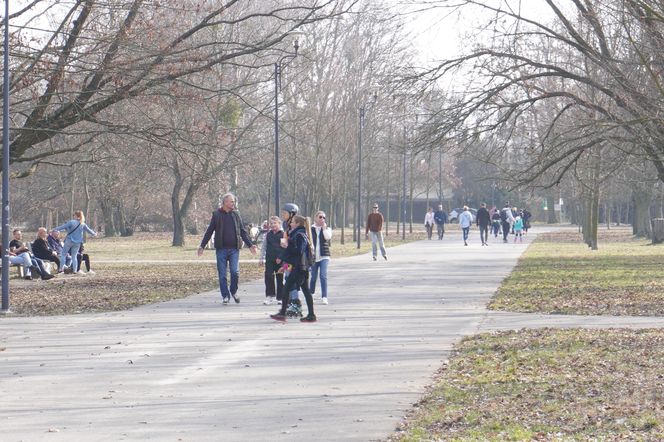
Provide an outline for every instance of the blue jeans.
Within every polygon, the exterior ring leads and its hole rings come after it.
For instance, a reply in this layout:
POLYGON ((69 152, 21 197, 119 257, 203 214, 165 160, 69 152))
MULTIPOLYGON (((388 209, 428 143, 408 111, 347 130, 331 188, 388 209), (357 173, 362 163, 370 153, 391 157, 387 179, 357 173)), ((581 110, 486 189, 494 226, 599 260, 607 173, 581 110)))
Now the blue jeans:
POLYGON ((238 289, 239 277, 239 249, 216 249, 216 254, 217 266, 220 288, 221 295, 223 299, 229 299, 231 295, 236 293, 238 289), (231 277, 230 290, 229 290, 227 276, 227 264, 228 262, 231 277))
POLYGON ((463 227, 462 230, 463 234, 463 238, 464 242, 466 242, 468 238, 470 227, 463 227))
POLYGON ((327 298, 327 277, 328 271, 329 259, 324 259, 318 262, 317 262, 311 267, 310 276, 310 291, 312 294, 315 293, 316 284, 319 272, 320 273, 321 293, 322 298, 327 298))
POLYGON ((380 250, 383 257, 387 256, 386 255, 386 252, 384 247, 383 238, 382 232, 375 232, 371 231, 370 234, 371 234, 372 246, 372 252, 374 259, 377 255, 377 244, 380 248, 380 250))
MULTIPOLYGON (((73 257, 77 255, 81 245, 81 243, 75 243, 71 241, 67 237, 64 242, 62 256, 67 256, 68 254, 73 257)), ((71 268, 74 273, 78 271, 78 264, 77 260, 73 259, 71 263, 71 268)), ((65 266, 65 259, 61 259, 59 271, 62 272, 65 266)))

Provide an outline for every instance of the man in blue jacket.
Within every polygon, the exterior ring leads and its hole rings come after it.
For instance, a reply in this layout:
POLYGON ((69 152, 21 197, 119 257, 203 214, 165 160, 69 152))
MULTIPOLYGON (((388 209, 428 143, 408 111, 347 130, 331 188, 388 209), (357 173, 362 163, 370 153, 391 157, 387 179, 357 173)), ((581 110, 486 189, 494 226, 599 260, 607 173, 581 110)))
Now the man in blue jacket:
POLYGON ((252 254, 256 255, 256 248, 245 229, 239 214, 235 209, 235 195, 228 193, 222 197, 222 206, 212 214, 212 218, 197 251, 198 256, 202 256, 205 247, 214 233, 214 246, 216 250, 216 257, 220 288, 223 304, 228 304, 231 296, 237 304, 241 301, 237 294, 239 279, 239 252, 243 241, 250 249, 252 254), (229 267, 231 276, 230 291, 227 279, 227 267, 229 267))
POLYGON ((442 240, 445 232, 445 228, 444 224, 448 222, 448 218, 447 214, 443 209, 442 203, 440 204, 437 211, 434 214, 434 220, 436 224, 439 240, 442 240))

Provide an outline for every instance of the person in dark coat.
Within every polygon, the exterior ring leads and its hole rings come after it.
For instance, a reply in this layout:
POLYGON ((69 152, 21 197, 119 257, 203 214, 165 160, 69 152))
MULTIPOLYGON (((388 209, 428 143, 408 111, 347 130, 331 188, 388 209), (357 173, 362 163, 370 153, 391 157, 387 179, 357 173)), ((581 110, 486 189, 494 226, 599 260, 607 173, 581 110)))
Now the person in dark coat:
POLYGON ((233 194, 227 193, 222 198, 222 206, 213 213, 211 220, 197 251, 197 256, 202 256, 205 248, 214 233, 214 246, 216 250, 216 257, 220 288, 223 304, 228 304, 231 296, 237 304, 241 301, 237 293, 239 282, 239 255, 242 242, 250 249, 255 256, 257 247, 252 242, 245 228, 239 213, 235 209, 236 199, 233 194), (230 267, 230 290, 228 285, 227 272, 230 267))
POLYGON ((284 235, 281 224, 282 222, 280 218, 276 216, 271 216, 269 224, 270 228, 265 235, 263 240, 259 262, 265 265, 264 277, 265 285, 265 296, 264 305, 272 304, 276 298, 277 302, 282 302, 283 298, 283 273, 278 272, 280 266, 276 260, 281 256, 282 250, 280 246, 280 242, 284 235))
POLYGON ((476 215, 476 223, 479 227, 482 245, 483 246, 487 246, 489 226, 491 223, 491 217, 489 212, 486 207, 486 203, 481 203, 476 215))

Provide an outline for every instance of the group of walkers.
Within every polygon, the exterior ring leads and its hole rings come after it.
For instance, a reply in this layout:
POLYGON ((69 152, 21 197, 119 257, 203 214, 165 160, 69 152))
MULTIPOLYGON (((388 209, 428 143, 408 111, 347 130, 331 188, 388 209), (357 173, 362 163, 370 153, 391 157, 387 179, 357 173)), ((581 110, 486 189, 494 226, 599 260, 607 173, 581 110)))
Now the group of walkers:
MULTIPOLYGON (((518 209, 507 202, 501 210, 496 207, 487 210, 486 203, 482 203, 474 216, 468 206, 464 206, 462 211, 458 218, 464 244, 468 246, 469 232, 474 222, 479 229, 482 246, 488 246, 488 240, 489 234, 493 234, 496 239, 500 233, 504 243, 508 243, 508 237, 510 233, 514 235, 514 242, 522 242, 523 235, 527 233, 530 226, 531 213, 526 209, 518 209)), ((445 230, 445 225, 448 221, 448 216, 440 204, 436 213, 430 207, 425 215, 424 224, 427 232, 428 240, 432 239, 434 224, 437 228, 438 239, 442 241, 445 230)))
MULTIPOLYGON (((280 307, 277 313, 270 315, 272 319, 285 322, 289 318, 300 318, 300 322, 317 322, 314 310, 314 296, 318 280, 320 280, 321 295, 320 300, 324 305, 328 304, 328 271, 332 230, 327 224, 325 211, 316 211, 312 225, 309 218, 301 215, 297 204, 290 203, 283 205, 281 217, 273 216, 268 220, 258 261, 264 266, 265 306, 276 302, 280 307), (298 295, 299 291, 303 293, 307 307, 307 315, 303 317, 301 302, 298 295)), ((239 254, 243 244, 247 246, 253 255, 257 255, 257 247, 248 233, 236 208, 236 200, 234 194, 228 193, 222 197, 222 204, 213 214, 197 252, 200 257, 213 236, 222 303, 227 305, 232 297, 236 304, 241 301, 238 294, 239 274, 239 254), (227 275, 228 270, 230 274, 230 286, 227 275)), ((469 232, 473 222, 479 227, 482 246, 487 245, 490 232, 496 237, 502 228, 504 243, 511 231, 519 241, 529 227, 530 212, 510 207, 508 202, 501 211, 494 207, 489 211, 483 202, 475 217, 466 205, 458 218, 463 234, 464 245, 468 245, 469 232)), ((379 248, 384 261, 387 257, 383 241, 382 227, 384 220, 378 205, 374 204, 367 218, 365 236, 372 239, 372 259, 376 261, 379 248)), ((436 213, 430 207, 424 219, 428 237, 432 238, 435 224, 439 240, 443 239, 448 216, 440 204, 436 213)))
MULTIPOLYGON (((266 298, 263 304, 270 305, 276 301, 280 306, 279 312, 269 316, 276 321, 286 321, 288 317, 300 317, 300 322, 316 322, 313 298, 318 278, 321 284, 321 302, 328 305, 327 290, 327 272, 330 255, 330 241, 332 237, 332 230, 327 225, 325 212, 319 210, 314 217, 314 224, 310 225, 310 219, 299 214, 299 207, 295 204, 289 203, 284 206, 280 217, 272 216, 269 221, 269 231, 265 234, 259 260, 265 267, 264 273, 266 298), (301 290, 304 295, 307 308, 307 315, 302 317, 301 304, 297 293, 301 290)), ((231 296, 237 304, 241 301, 237 293, 239 278, 239 251, 243 242, 250 249, 252 254, 256 255, 257 249, 244 227, 239 213, 235 208, 236 200, 233 194, 227 193, 222 198, 222 206, 215 211, 198 250, 199 257, 213 234, 222 302, 228 304, 231 296), (227 267, 230 271, 231 280, 229 288, 227 279, 227 267)))
POLYGON ((93 274, 88 254, 84 253, 84 232, 96 237, 96 232, 85 223, 85 217, 82 211, 76 211, 71 220, 64 224, 53 228, 50 232, 44 227, 39 228, 35 240, 31 243, 24 243, 21 229, 13 229, 13 238, 9 245, 9 261, 11 265, 17 265, 23 267, 23 277, 28 280, 34 280, 34 274, 44 280, 53 279, 56 275, 50 272, 44 262, 52 262, 56 265, 58 274, 84 275, 80 265, 85 262, 87 273, 93 274), (61 240, 61 232, 67 232, 63 243, 61 240))
MULTIPOLYGON (((301 215, 298 206, 292 202, 282 206, 281 217, 273 216, 268 219, 267 230, 264 234, 258 263, 264 265, 265 305, 280 304, 279 312, 269 316, 276 321, 285 321, 289 318, 300 318, 300 322, 317 322, 314 310, 314 297, 317 283, 320 279, 321 304, 328 305, 328 268, 331 256, 332 229, 328 226, 326 213, 320 210, 315 213, 312 224, 309 218, 301 215), (301 302, 298 295, 299 291, 303 293, 307 307, 307 315, 303 317, 301 302)), ((222 303, 227 305, 232 297, 237 304, 241 301, 238 294, 239 272, 239 253, 243 242, 255 256, 258 250, 243 224, 239 213, 236 209, 236 200, 234 194, 228 193, 222 197, 222 204, 213 214, 197 252, 200 257, 213 236, 222 303), (230 287, 226 276, 230 270, 230 287)), ((365 235, 368 239, 371 234, 373 259, 377 261, 378 248, 384 260, 388 260, 382 233, 383 217, 375 203, 367 219, 365 235)))

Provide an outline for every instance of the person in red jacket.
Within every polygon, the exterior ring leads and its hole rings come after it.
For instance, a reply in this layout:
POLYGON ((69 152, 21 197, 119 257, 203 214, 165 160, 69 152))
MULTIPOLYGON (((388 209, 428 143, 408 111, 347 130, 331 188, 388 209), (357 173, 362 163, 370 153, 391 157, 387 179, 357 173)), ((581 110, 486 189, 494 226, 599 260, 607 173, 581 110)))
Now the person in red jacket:
POLYGON ((383 216, 379 211, 379 206, 375 203, 373 206, 372 211, 368 216, 366 226, 365 235, 368 240, 369 236, 369 232, 371 232, 373 261, 376 261, 377 257, 377 245, 379 245, 383 258, 387 260, 386 252, 384 247, 382 231, 383 220, 384 220, 383 216))

